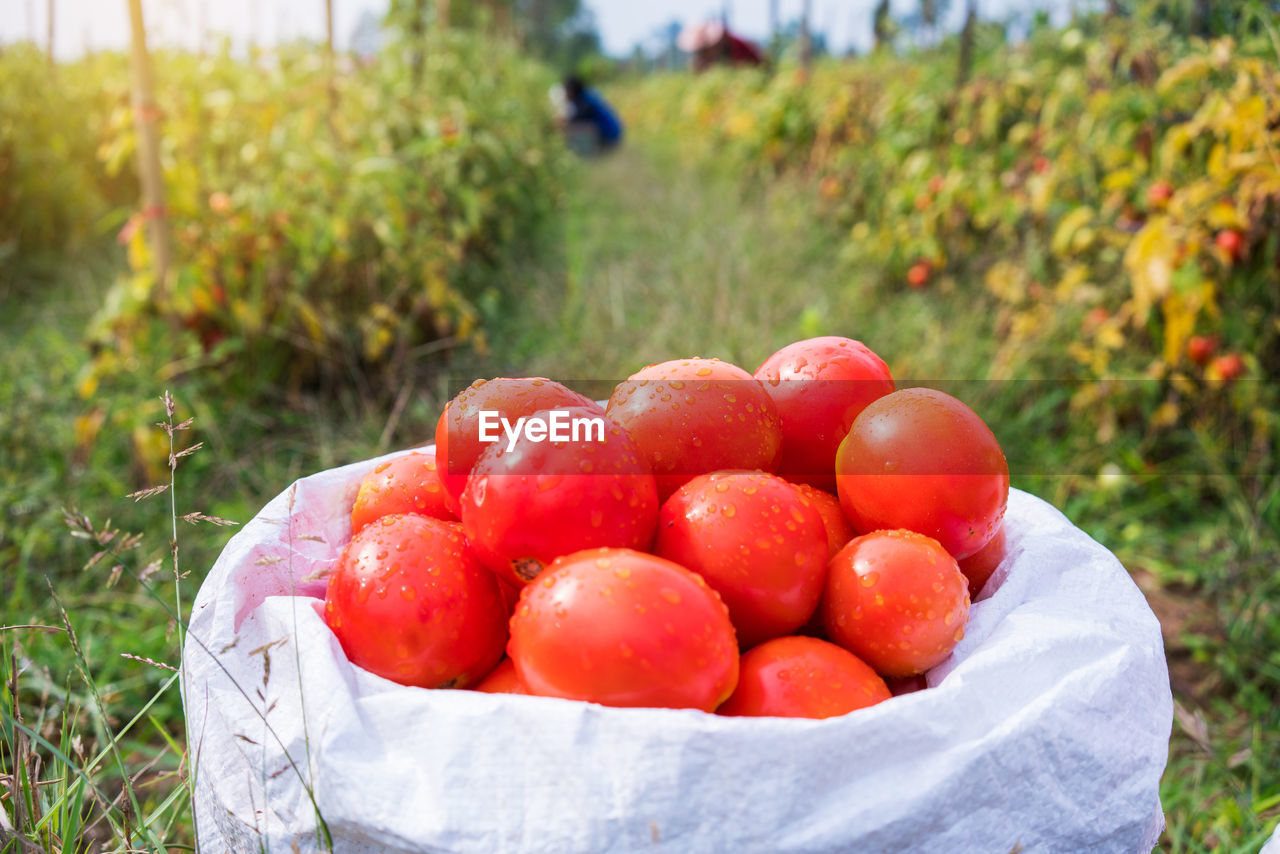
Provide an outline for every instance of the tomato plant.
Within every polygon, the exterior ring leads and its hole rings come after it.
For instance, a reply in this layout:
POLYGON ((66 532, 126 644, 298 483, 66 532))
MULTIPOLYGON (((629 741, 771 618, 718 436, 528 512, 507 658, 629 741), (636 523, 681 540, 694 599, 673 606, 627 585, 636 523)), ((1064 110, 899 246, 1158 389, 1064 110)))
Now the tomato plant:
MULTIPOLYGON (((652 543, 659 507, 654 479, 626 432, 595 409, 572 407, 560 411, 570 417, 598 418, 601 423, 600 441, 536 441, 526 432, 510 447, 494 443, 477 460, 462 496, 461 517, 469 541, 484 564, 507 581, 523 585, 535 578, 554 558, 588 548, 609 546, 647 550, 652 543)), ((536 412, 529 421, 547 424, 553 412, 536 412)))
POLYGON ((652 467, 661 497, 665 499, 678 487, 699 474, 727 468, 776 470, 783 439, 777 409, 761 383, 741 368, 715 359, 691 358, 649 365, 618 385, 608 401, 607 414, 629 432, 652 467))
POLYGON ((966 580, 953 557, 935 540, 912 531, 892 530, 867 534, 854 539, 830 562, 821 608, 825 632, 832 641, 852 652, 884 676, 902 677, 920 673, 942 662, 963 637, 970 603, 966 580))
POLYGON ((787 345, 766 359, 754 373, 777 407, 782 427, 782 454, 777 471, 788 479, 808 483, 829 491, 835 491, 834 464, 836 450, 859 413, 872 401, 894 390, 894 382, 886 363, 862 342, 835 336, 824 336, 800 341, 787 345))
POLYGON ((777 476, 760 472, 731 471, 700 475, 684 485, 663 504, 659 517, 655 552, 700 574, 721 596, 728 608, 741 645, 745 648, 768 639, 793 632, 811 617, 821 595, 828 553, 827 533, 818 510, 791 484, 777 476))
POLYGON ((499 659, 507 638, 506 608, 496 578, 477 561, 457 524, 417 515, 383 516, 354 536, 340 557, 327 585, 324 616, 351 662, 375 674, 406 685, 425 687, 468 687, 489 672, 499 659))
POLYGON ((965 557, 977 551, 994 536, 1004 514, 1009 486, 1008 466, 1003 453, 991 430, 966 404, 943 392, 924 387, 897 391, 871 403, 859 416, 837 452, 836 471, 840 503, 855 529, 863 533, 881 529, 906 528, 935 538, 956 557, 965 557))
POLYGON ((788 636, 767 641, 742 654, 737 688, 717 713, 732 716, 772 716, 776 717, 829 718, 870 706, 890 698, 890 690, 872 668, 844 648, 817 638, 788 636))
POLYGON ((613 706, 686 707, 712 711, 730 695, 737 684, 739 659, 735 635, 725 604, 700 576, 671 561, 627 549, 594 549, 563 557, 548 567, 543 578, 525 587, 511 623, 511 639, 507 649, 522 683, 534 694, 590 701, 613 706))
POLYGON ((444 490, 438 473, 435 455, 427 453, 410 453, 379 464, 362 479, 351 514, 352 533, 356 533, 381 516, 410 513, 448 520, 456 519, 446 506, 444 490))

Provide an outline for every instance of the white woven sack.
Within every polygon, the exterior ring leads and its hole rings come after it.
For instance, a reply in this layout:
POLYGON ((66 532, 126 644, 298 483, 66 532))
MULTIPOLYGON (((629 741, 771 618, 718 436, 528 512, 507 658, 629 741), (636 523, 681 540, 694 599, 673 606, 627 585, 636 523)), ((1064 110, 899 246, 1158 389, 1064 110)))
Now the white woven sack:
POLYGON ((1143 597, 1117 559, 1048 504, 1015 489, 1006 516, 1008 555, 972 611, 965 637, 948 660, 927 674, 930 688, 828 721, 728 718, 688 710, 618 709, 556 699, 402 687, 352 666, 321 618, 324 577, 350 536, 348 517, 358 481, 382 457, 305 477, 272 501, 228 543, 196 597, 184 661, 188 733, 195 760, 198 837, 202 851, 320 851, 315 808, 324 816, 336 852, 770 852, 1009 852, 1151 851, 1164 825, 1157 787, 1167 759, 1173 705, 1159 626, 1143 597))

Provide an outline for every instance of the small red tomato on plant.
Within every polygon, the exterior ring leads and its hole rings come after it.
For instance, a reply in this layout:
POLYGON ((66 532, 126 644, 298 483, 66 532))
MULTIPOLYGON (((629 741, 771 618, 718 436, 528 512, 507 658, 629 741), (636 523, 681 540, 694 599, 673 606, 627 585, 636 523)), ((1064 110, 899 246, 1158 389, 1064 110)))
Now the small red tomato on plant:
POLYGON ((1230 229, 1225 229, 1218 232, 1215 236, 1215 244, 1232 262, 1239 260, 1243 249, 1243 235, 1238 230, 1230 229))
POLYGON ((924 287, 928 284, 932 272, 931 265, 925 261, 920 261, 913 265, 907 272, 907 282, 910 287, 914 289, 920 289, 924 287))
POLYGON ((551 379, 536 378, 498 378, 490 380, 477 380, 448 402, 438 421, 435 432, 436 451, 440 477, 446 491, 446 506, 456 515, 460 514, 460 499, 471 469, 488 445, 480 440, 480 420, 482 411, 496 412, 513 423, 520 417, 529 416, 541 410, 572 407, 583 407, 601 412, 597 403, 551 379))
POLYGON ((483 564, 503 579, 519 586, 531 581, 555 558, 590 547, 650 548, 659 510, 655 481, 634 442, 621 427, 594 409, 572 408, 534 413, 525 423, 524 432, 509 446, 495 442, 476 461, 461 500, 461 517, 466 536, 483 564), (577 419, 600 422, 598 432, 590 422, 577 440, 562 441, 538 440, 537 435, 551 435, 555 420, 563 415, 562 424, 577 419), (540 432, 531 432, 534 425, 542 425, 540 432))
POLYGON ((966 580, 953 557, 935 540, 910 530, 877 531, 854 539, 830 562, 821 611, 827 638, 852 652, 885 677, 906 677, 926 671, 943 661, 963 637, 970 603, 966 580))
POLYGON ((1217 338, 1207 336, 1195 335, 1188 340, 1187 347, 1187 356, 1194 363, 1201 366, 1206 365, 1217 349, 1217 338))
POLYGON ((382 516, 408 513, 449 520, 456 518, 445 506, 445 494, 438 473, 434 454, 414 452, 379 464, 361 480, 351 515, 352 534, 357 533, 367 525, 382 516))
POLYGON ((1163 208, 1169 202, 1173 195, 1173 187, 1169 182, 1161 180, 1153 183, 1148 187, 1147 194, 1147 202, 1149 207, 1155 209, 1163 208))
POLYGON ((830 492, 835 490, 834 465, 836 450, 859 413, 871 402, 894 390, 894 381, 885 362, 862 342, 837 336, 824 336, 795 342, 782 348, 767 358, 754 373, 776 406, 781 421, 782 449, 777 471, 789 480, 807 483, 830 492))
POLYGON ((1206 370, 1206 376, 1211 379, 1226 382, 1231 382, 1237 379, 1245 373, 1246 367, 1242 356, 1237 353, 1228 353, 1213 358, 1206 370))
POLYGON ((477 561, 457 524, 417 515, 386 515, 356 534, 343 552, 329 580, 325 600, 324 618, 353 664, 398 683, 422 687, 467 687, 488 673, 500 659, 507 636, 506 611, 496 578, 477 561))
POLYGON ((508 651, 521 681, 531 694, 582 700, 613 706, 715 709, 732 693, 738 678, 738 647, 726 606, 700 576, 679 565, 656 556, 625 549, 592 549, 557 559, 539 580, 525 587, 511 625, 508 651))
POLYGON ((819 192, 822 198, 830 200, 839 197, 843 191, 843 187, 839 179, 833 175, 826 175, 819 181, 819 192))
POLYGON ((718 710, 719 714, 731 716, 762 716, 822 719, 843 715, 855 710, 871 706, 891 697, 889 689, 879 675, 856 656, 840 646, 813 637, 787 636, 766 641, 742 655, 737 689, 718 710))
POLYGON ((743 369, 716 359, 690 358, 647 366, 618 385, 608 401, 607 414, 627 431, 651 466, 662 500, 683 484, 699 474, 730 468, 776 471, 781 451, 782 431, 776 406, 760 382, 743 369))
POLYGON ((791 484, 777 476, 761 472, 730 471, 698 476, 680 488, 664 504, 659 515, 655 553, 700 574, 725 602, 743 648, 792 632, 804 625, 817 607, 824 583, 828 550, 826 530, 818 510, 791 484))
POLYGON ((881 529, 906 528, 937 539, 954 557, 963 558, 979 550, 996 534, 1004 514, 1009 488, 1008 466, 996 437, 978 415, 960 400, 935 389, 913 388, 894 392, 873 402, 859 415, 837 453, 836 476, 840 503, 855 530, 864 533, 881 529))

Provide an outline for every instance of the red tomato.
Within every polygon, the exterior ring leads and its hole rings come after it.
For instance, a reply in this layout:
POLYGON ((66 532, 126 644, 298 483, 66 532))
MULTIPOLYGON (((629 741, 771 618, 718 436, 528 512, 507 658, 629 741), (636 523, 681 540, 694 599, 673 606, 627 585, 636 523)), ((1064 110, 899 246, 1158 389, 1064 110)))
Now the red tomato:
POLYGON ((931 266, 928 262, 922 261, 916 263, 908 270, 907 277, 907 282, 910 287, 914 289, 921 289, 927 285, 932 272, 931 266))
POLYGON ((1166 181, 1161 180, 1155 182, 1148 187, 1147 194, 1147 201, 1150 208, 1161 208, 1165 206, 1173 196, 1173 187, 1166 181))
POLYGON ((991 430, 968 406, 951 396, 933 389, 911 388, 881 397, 862 411, 838 451, 835 465, 840 502, 854 529, 864 533, 880 529, 904 528, 934 537, 957 559, 975 553, 995 535, 1005 512, 1009 483, 1008 467, 1003 453, 991 430))
POLYGON ((807 484, 794 484, 803 496, 811 502, 820 515, 826 531, 828 547, 828 560, 856 535, 844 514, 837 497, 828 492, 813 487, 807 484))
POLYGON ((504 658, 480 683, 476 685, 475 690, 488 693, 499 693, 525 695, 529 693, 520 681, 510 658, 504 658))
MULTIPOLYGON (((437 422, 435 437, 441 479, 446 491, 446 505, 456 515, 460 515, 460 500, 470 471, 482 453, 489 445, 480 440, 480 414, 481 410, 496 411, 513 423, 521 416, 528 416, 540 410, 573 407, 583 407, 600 412, 598 404, 561 384, 544 378, 498 378, 490 380, 478 379, 448 403, 437 422)), ((505 444, 504 434, 497 444, 505 444)))
POLYGON ((890 698, 891 694, 885 683, 873 669, 845 649, 826 641, 811 637, 789 636, 769 640, 743 654, 741 658, 738 685, 733 694, 717 711, 721 715, 791 717, 822 719, 843 715, 854 710, 871 706, 890 698))
POLYGON ((507 635, 506 611, 496 578, 477 561, 456 524, 417 515, 391 515, 367 526, 349 542, 328 582, 324 618, 353 664, 401 684, 428 687, 468 687, 489 672, 500 658, 507 635))
POLYGON ((826 530, 819 512, 793 485, 775 475, 758 472, 730 471, 698 476, 683 486, 661 506, 655 553, 699 573, 725 601, 742 648, 795 631, 805 623, 815 610, 823 588, 828 550, 826 530))
POLYGON ((1209 378, 1229 382, 1234 381, 1244 374, 1246 367, 1242 356, 1237 353, 1228 353, 1213 358, 1207 369, 1206 374, 1209 378))
POLYGON ((776 405, 782 423, 782 455, 777 472, 793 481, 808 483, 831 492, 835 491, 834 462, 837 449, 859 413, 871 402, 894 390, 894 381, 885 362, 861 342, 832 335, 799 341, 784 347, 766 360, 754 373, 776 405))
POLYGON ((388 515, 410 513, 448 520, 456 518, 445 506, 445 493, 438 474, 434 453, 411 453, 380 464, 362 478, 351 514, 352 534, 357 533, 375 519, 388 515))
POLYGON ((988 580, 1003 560, 1006 552, 1006 541, 1005 530, 1002 524, 993 538, 977 552, 958 561, 959 568, 966 578, 971 600, 976 598, 988 580))
POLYGON ((691 358, 647 366, 616 387, 608 403, 607 413, 631 435, 652 467, 663 500, 684 483, 700 474, 727 468, 775 470, 783 440, 776 406, 758 381, 739 367, 713 359, 691 358))
POLYGON ((1188 358, 1195 364, 1203 366, 1207 364, 1217 349, 1217 342, 1216 338, 1206 336, 1194 335, 1188 340, 1187 349, 1188 358))
POLYGON ((884 681, 894 697, 928 689, 927 678, 922 674, 917 674, 909 677, 889 678, 884 681))
MULTIPOLYGON (((483 564, 508 581, 522 585, 534 579, 554 558, 587 548, 611 546, 647 550, 652 543, 659 507, 654 479, 627 433, 596 409, 564 408, 565 418, 598 418, 603 426, 598 441, 538 441, 525 432, 510 449, 498 443, 485 451, 476 463, 462 497, 461 514, 466 536, 483 564)), ((528 423, 550 424, 551 411, 533 414, 528 423)))
POLYGON ((563 557, 550 565, 541 579, 525 588, 512 623, 508 651, 523 684, 532 694, 590 701, 612 706, 696 708, 711 712, 732 693, 738 678, 738 648, 726 606, 699 575, 662 558, 625 549, 594 549, 563 557))
POLYGON ((1242 253, 1244 240, 1241 232, 1233 229, 1225 229, 1215 234, 1215 243, 1226 255, 1231 261, 1238 260, 1242 253))
POLYGON ((902 677, 921 673, 943 661, 963 637, 970 604, 966 580, 955 560, 937 541, 909 530, 874 532, 854 539, 831 561, 821 608, 827 637, 856 655, 885 677, 902 677))

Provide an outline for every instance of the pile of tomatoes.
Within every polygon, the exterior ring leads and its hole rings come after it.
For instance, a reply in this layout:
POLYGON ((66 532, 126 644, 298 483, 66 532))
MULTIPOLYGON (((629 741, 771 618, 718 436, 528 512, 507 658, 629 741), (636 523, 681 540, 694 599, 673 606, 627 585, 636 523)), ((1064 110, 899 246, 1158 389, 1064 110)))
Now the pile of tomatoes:
POLYGON ((618 385, 604 407, 555 381, 539 378, 478 380, 447 404, 436 428, 435 449, 395 457, 364 476, 351 512, 352 535, 328 582, 324 617, 353 664, 405 685, 538 695, 624 706, 691 708, 724 714, 825 718, 850 712, 923 685, 920 674, 944 660, 963 636, 971 601, 1001 559, 1009 477, 1005 458, 992 432, 968 406, 939 390, 896 387, 885 362, 858 340, 823 336, 793 343, 767 358, 754 374, 716 359, 691 358, 649 365, 618 385), (598 427, 560 442, 553 427, 571 420, 598 427), (499 417, 508 425, 495 442, 481 427, 499 417))

